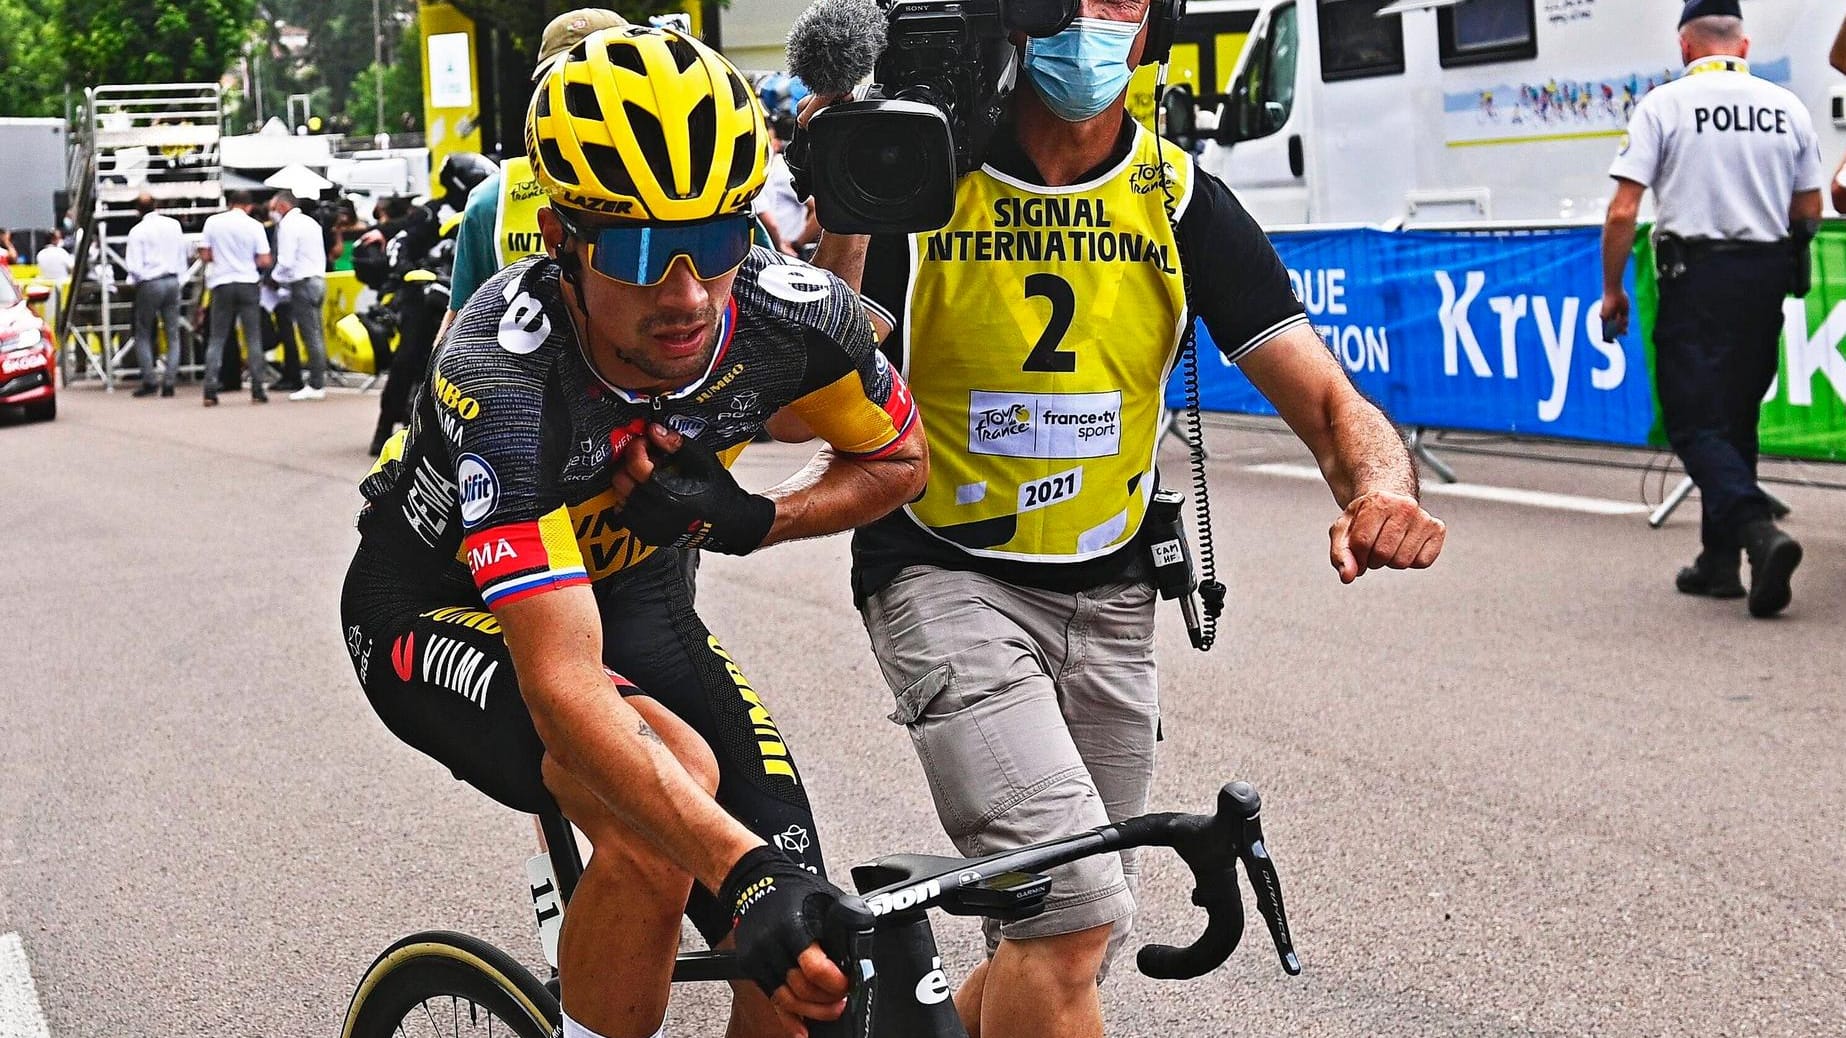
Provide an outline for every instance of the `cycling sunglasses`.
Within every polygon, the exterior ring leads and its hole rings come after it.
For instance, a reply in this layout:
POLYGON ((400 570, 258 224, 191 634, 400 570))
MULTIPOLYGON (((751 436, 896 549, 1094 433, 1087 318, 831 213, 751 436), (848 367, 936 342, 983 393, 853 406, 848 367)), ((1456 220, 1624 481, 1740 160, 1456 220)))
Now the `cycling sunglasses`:
POLYGON ((675 260, 684 255, 698 278, 709 281, 727 274, 741 265, 751 249, 752 221, 747 212, 690 223, 645 223, 585 226, 554 206, 554 210, 568 235, 586 244, 588 265, 602 275, 630 285, 651 286, 662 281, 675 260))

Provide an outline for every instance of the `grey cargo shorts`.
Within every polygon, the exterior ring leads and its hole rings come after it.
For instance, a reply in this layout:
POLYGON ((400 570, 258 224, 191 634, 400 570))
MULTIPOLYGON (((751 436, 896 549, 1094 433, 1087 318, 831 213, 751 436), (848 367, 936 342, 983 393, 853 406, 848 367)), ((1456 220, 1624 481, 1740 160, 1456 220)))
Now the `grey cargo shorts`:
MULTIPOLYGON (((1072 595, 1013 585, 976 573, 913 565, 867 601, 862 613, 876 657, 897 702, 889 719, 908 728, 947 834, 962 854, 972 858, 1080 831, 1145 812, 1152 774, 1158 718, 1157 679, 1153 652, 1154 593, 1146 583, 1113 584, 1072 595)), ((1046 937, 1112 924, 1111 960, 1132 929, 1138 863, 1133 850, 1083 860, 1054 870, 1046 911, 1034 918, 1003 924, 985 921, 989 955, 1001 940, 1046 937)))

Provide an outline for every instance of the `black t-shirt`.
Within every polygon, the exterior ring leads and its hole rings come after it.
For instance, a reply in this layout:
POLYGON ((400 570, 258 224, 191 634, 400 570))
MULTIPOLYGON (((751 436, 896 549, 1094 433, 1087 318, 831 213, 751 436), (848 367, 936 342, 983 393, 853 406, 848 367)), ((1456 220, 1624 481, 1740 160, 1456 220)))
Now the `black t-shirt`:
MULTIPOLYGON (((1259 226, 1220 179, 1194 167, 1191 199, 1177 223, 1177 245, 1189 312, 1202 320, 1226 358, 1234 361, 1306 318, 1301 302, 1294 295, 1284 266, 1259 226)), ((1012 583, 1069 593, 1116 582, 1144 579, 1150 574, 1144 543, 1138 536, 1110 554, 1076 563, 1033 563, 987 558, 970 554, 925 531, 902 509, 856 532, 853 542, 853 584, 856 602, 886 586, 904 566, 919 564, 981 572, 1012 583)), ((892 317, 894 330, 881 346, 900 365, 905 355, 905 308, 911 274, 909 239, 897 234, 871 238, 860 293, 892 317)), ((1009 124, 996 133, 985 165, 1020 182, 1044 184, 1044 178, 1017 143, 1009 124)), ((1095 180, 1123 161, 1135 143, 1136 125, 1127 117, 1110 156, 1075 180, 1095 180)), ((1123 387, 1160 395, 1164 386, 1123 387)))

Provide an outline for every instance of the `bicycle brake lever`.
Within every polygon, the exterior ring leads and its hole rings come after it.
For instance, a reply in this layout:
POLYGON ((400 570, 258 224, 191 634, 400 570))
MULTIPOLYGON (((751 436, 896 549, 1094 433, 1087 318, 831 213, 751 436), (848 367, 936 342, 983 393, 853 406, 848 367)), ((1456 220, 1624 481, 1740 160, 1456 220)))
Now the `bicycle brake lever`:
POLYGON ((1238 859, 1242 861, 1283 968, 1291 976, 1302 972, 1298 957, 1294 948, 1280 888, 1279 874, 1266 846, 1260 820, 1261 796, 1248 782, 1238 781, 1226 785, 1219 794, 1219 816, 1231 820, 1238 859))
POLYGON ((874 937, 874 918, 865 902, 856 895, 845 895, 831 906, 824 921, 821 946, 848 980, 847 1008, 836 1025, 847 1038, 870 1038, 876 985, 876 974, 873 957, 874 937))

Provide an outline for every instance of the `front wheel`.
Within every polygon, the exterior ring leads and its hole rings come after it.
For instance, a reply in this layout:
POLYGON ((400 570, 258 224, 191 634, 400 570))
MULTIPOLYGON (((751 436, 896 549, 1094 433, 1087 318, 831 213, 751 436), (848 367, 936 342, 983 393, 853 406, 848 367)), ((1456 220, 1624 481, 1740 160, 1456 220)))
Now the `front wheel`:
POLYGON ((383 952, 365 973, 349 1006, 341 1038, 379 1038, 505 1034, 528 1038, 552 1038, 562 1024, 558 1002, 531 973, 505 953, 479 939, 453 932, 431 931, 405 937, 383 952))

